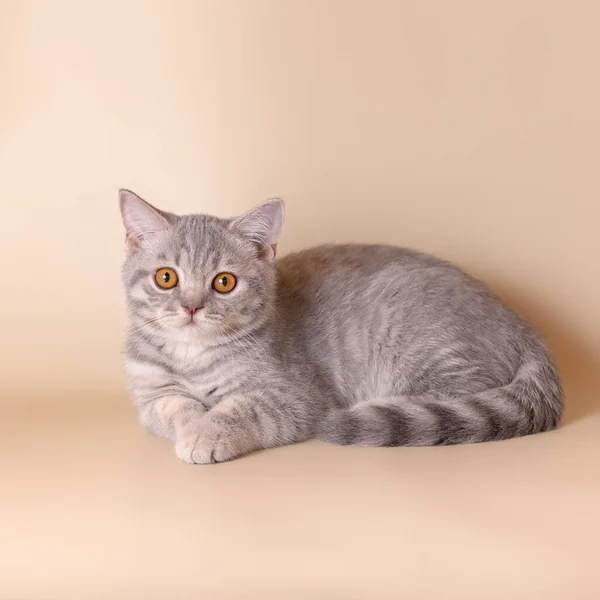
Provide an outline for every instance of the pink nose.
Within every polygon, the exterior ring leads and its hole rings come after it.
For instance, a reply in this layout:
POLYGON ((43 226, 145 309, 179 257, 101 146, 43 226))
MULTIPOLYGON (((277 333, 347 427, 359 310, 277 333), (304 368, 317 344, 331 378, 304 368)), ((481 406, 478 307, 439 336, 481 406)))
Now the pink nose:
POLYGON ((195 306, 194 305, 188 306, 182 305, 182 308, 192 317, 199 311, 201 307, 195 306))

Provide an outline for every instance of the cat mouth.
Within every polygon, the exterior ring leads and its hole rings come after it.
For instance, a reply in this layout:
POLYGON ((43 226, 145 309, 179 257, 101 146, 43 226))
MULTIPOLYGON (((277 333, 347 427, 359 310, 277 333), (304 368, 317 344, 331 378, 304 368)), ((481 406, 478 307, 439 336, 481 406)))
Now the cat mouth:
POLYGON ((192 318, 186 320, 180 324, 179 328, 185 331, 195 331, 200 333, 204 333, 212 331, 212 324, 203 319, 192 318))

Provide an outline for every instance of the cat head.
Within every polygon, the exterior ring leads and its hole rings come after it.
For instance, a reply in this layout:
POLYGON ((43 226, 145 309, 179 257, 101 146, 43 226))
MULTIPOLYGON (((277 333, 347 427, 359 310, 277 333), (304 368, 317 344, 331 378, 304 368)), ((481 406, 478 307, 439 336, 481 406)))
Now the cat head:
POLYGON ((237 218, 224 219, 202 214, 179 216, 159 210, 127 189, 119 192, 121 213, 126 232, 126 257, 123 269, 123 277, 133 332, 164 341, 201 342, 207 345, 216 344, 249 333, 268 318, 274 306, 275 271, 273 263, 284 216, 284 203, 277 199, 267 201, 237 218))

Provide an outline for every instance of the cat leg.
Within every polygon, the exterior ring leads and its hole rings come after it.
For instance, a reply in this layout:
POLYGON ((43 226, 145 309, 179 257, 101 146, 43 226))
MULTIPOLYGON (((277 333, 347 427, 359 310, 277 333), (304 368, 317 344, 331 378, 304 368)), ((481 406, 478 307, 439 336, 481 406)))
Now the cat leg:
POLYGON ((175 450, 177 456, 185 462, 203 464, 227 461, 260 449, 271 448, 309 439, 314 433, 314 427, 305 407, 299 401, 287 403, 279 399, 268 397, 263 391, 257 394, 230 396, 214 407, 200 419, 191 420, 178 432, 175 450))
POLYGON ((156 436, 168 439, 175 442, 178 434, 192 421, 200 419, 205 412, 205 408, 198 400, 185 396, 169 395, 141 403, 139 407, 139 416, 141 424, 156 436))

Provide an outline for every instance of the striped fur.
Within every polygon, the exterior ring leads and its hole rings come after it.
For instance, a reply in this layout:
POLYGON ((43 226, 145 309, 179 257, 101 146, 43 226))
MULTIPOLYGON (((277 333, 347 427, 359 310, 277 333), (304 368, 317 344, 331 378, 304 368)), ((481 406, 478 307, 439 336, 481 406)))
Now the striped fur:
POLYGON ((549 353, 533 329, 481 284, 456 267, 428 255, 401 248, 363 245, 324 246, 273 260, 284 213, 280 201, 269 202, 237 219, 219 219, 205 215, 176 216, 156 210, 129 192, 121 192, 121 206, 127 233, 127 253, 123 273, 131 325, 126 346, 126 374, 143 424, 153 432, 174 442, 177 455, 186 462, 205 463, 232 459, 255 450, 279 446, 317 437, 334 443, 383 446, 460 444, 504 439, 549 430, 558 425, 563 411, 562 389, 549 353), (216 274, 223 271, 234 273, 239 281, 232 293, 221 296, 210 285, 216 274), (154 273, 161 267, 175 269, 180 283, 170 291, 160 290, 154 281, 154 273), (201 306, 192 323, 181 306, 201 306))
POLYGON ((405 396, 360 402, 349 408, 331 411, 319 431, 319 438, 342 445, 401 446, 422 446, 462 444, 501 440, 551 430, 558 425, 562 411, 561 390, 554 372, 547 380, 529 373, 529 365, 524 365, 510 384, 501 387, 456 397, 434 391, 418 396, 405 396))

